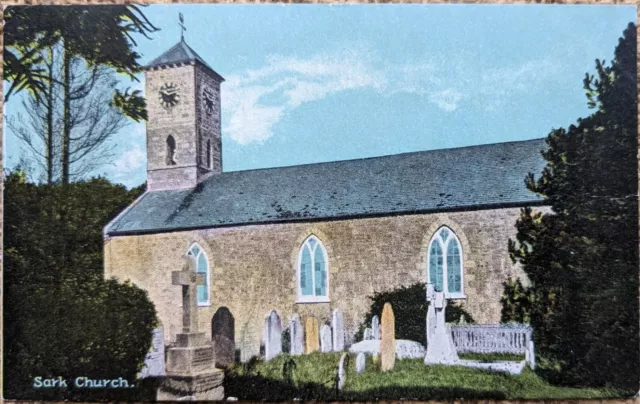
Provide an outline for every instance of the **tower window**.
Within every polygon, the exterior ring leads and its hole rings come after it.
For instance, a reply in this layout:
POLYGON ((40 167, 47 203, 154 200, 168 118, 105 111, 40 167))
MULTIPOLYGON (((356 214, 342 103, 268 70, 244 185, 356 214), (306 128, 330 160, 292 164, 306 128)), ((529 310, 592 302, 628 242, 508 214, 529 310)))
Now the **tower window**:
POLYGON ((175 154, 176 148, 176 144, 175 140, 173 136, 169 135, 167 138, 167 150, 166 161, 166 165, 176 165, 175 154))
POLYGON ((211 141, 209 140, 207 140, 207 167, 210 168, 211 168, 211 141))

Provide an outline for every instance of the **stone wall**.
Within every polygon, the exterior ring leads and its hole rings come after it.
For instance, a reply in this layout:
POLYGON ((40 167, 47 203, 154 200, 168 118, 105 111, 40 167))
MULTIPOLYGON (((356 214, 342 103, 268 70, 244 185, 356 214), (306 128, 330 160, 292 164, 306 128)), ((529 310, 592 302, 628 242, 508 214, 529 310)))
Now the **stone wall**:
POLYGON ((375 292, 426 281, 427 248, 432 235, 443 225, 450 227, 460 239, 463 251, 465 307, 479 323, 495 323, 500 321, 502 284, 508 277, 526 277, 521 269, 510 261, 507 251, 507 239, 516 235, 514 225, 520 209, 511 208, 439 214, 412 215, 318 222, 257 225, 148 235, 113 237, 105 242, 105 275, 131 280, 148 291, 165 326, 167 342, 173 340, 179 329, 181 310, 180 289, 171 284, 171 272, 182 268, 182 256, 195 241, 206 251, 211 269, 211 306, 198 308, 200 327, 210 335, 210 319, 220 306, 228 307, 235 318, 236 345, 240 348, 244 334, 251 336, 253 350, 257 353, 263 330, 264 318, 271 309, 276 309, 287 326, 290 314, 297 311, 303 319, 313 314, 322 322, 329 321, 332 308, 338 308, 343 312, 347 334, 355 332, 370 304, 367 297, 375 292), (311 233, 319 238, 327 249, 330 303, 296 303, 296 267, 299 248, 311 233))
POLYGON ((196 64, 196 92, 198 99, 196 106, 198 138, 197 162, 202 176, 206 176, 209 172, 214 174, 222 172, 222 154, 221 131, 221 108, 220 81, 208 69, 196 64), (211 96, 213 96, 213 102, 211 110, 206 109, 205 94, 205 90, 211 96), (208 165, 207 146, 207 142, 210 142, 211 148, 209 157, 210 161, 210 166, 208 165))

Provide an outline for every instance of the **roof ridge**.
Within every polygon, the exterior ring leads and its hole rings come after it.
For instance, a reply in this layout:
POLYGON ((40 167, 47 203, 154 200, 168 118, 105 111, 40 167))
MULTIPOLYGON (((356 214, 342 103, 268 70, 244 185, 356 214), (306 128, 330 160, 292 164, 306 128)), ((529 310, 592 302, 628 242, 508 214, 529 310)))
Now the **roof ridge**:
MULTIPOLYGON (((278 169, 292 169, 300 167, 311 166, 325 165, 358 161, 389 158, 393 157, 411 155, 431 153, 439 152, 447 150, 455 150, 479 148, 519 143, 535 142, 544 140, 546 137, 540 138, 489 143, 475 145, 461 146, 446 148, 423 150, 376 156, 348 159, 299 164, 293 165, 268 167, 247 169, 245 170, 223 171, 222 174, 240 173, 256 171, 262 171, 278 169)), ((218 176, 212 176, 203 181, 204 183, 218 176)))

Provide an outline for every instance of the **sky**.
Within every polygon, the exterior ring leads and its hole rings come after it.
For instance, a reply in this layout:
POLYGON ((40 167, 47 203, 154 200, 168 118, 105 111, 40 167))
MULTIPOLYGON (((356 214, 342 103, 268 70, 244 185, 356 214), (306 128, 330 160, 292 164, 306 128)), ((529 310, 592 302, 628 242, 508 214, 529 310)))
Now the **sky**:
MULTIPOLYGON (((151 34, 151 39, 136 37, 142 64, 150 61, 180 41, 179 12, 185 16, 185 41, 226 80, 222 85, 223 171, 231 171, 360 158, 408 152, 546 137, 553 128, 566 127, 590 113, 581 83, 586 72, 594 73, 595 58, 611 61, 617 41, 628 24, 636 20, 636 6, 484 5, 273 5, 204 4, 196 5, 150 5, 142 11, 160 31, 151 34)), ((145 124, 131 124, 114 136, 115 156, 112 163, 93 172, 130 187, 146 181, 145 124)), ((5 134, 5 168, 15 166, 24 148, 8 129, 5 134)), ((18 96, 5 105, 5 117, 21 112, 18 96)), ((121 86, 144 89, 142 74, 138 83, 124 79, 121 86)))

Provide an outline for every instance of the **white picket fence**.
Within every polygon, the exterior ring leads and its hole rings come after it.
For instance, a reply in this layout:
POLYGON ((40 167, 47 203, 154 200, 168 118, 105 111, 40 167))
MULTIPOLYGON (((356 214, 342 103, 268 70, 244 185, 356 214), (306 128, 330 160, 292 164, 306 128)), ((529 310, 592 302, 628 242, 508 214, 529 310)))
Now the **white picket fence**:
POLYGON ((479 324, 477 325, 451 325, 451 331, 454 343, 459 353, 507 353, 520 354, 524 353, 528 356, 533 354, 532 330, 531 326, 523 324, 479 324))

